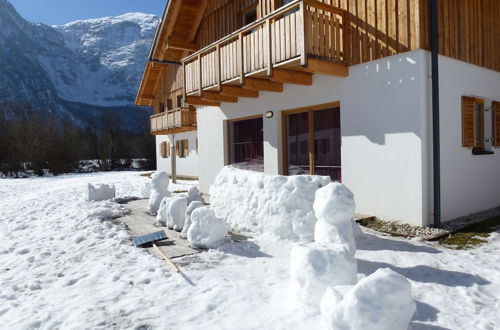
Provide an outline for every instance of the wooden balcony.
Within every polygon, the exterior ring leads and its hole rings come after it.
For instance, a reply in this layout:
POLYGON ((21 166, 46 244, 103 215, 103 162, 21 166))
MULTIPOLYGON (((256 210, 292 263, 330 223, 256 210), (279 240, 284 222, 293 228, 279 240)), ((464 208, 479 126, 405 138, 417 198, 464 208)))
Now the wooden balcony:
POLYGON ((157 114, 151 116, 151 133, 154 135, 165 135, 196 130, 197 128, 196 111, 192 110, 188 108, 179 108, 171 110, 157 114))
POLYGON ((218 105, 222 102, 237 102, 238 97, 258 97, 258 91, 282 92, 284 83, 312 85, 312 73, 329 74, 344 77, 348 75, 348 16, 346 11, 314 0, 297 0, 254 22, 183 59, 184 75, 184 92, 188 103, 196 105, 218 105))

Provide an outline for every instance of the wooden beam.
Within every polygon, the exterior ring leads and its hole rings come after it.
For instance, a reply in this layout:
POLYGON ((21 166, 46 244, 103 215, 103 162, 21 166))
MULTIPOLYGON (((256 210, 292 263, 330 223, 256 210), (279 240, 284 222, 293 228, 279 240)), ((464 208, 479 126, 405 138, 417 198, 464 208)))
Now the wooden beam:
POLYGON ((258 98, 259 94, 259 92, 255 90, 246 89, 242 87, 238 86, 233 86, 227 85, 221 87, 221 94, 231 96, 239 97, 258 98))
POLYGON ((169 39, 166 46, 168 50, 169 49, 185 50, 188 51, 193 52, 197 50, 197 45, 191 42, 187 42, 182 40, 174 39, 169 39))
POLYGON ((205 100, 197 96, 186 96, 185 102, 192 105, 207 106, 220 106, 220 102, 216 102, 210 101, 205 100))
POLYGON ((348 65, 344 63, 333 62, 309 58, 308 61, 307 66, 304 67, 303 71, 313 73, 319 73, 336 76, 341 77, 348 77, 349 73, 348 65))
POLYGON ((274 92, 282 92, 283 90, 283 84, 278 82, 271 81, 266 79, 248 78, 246 78, 243 87, 247 89, 254 90, 258 90, 274 92))
POLYGON ((288 83, 293 84, 304 85, 308 86, 312 85, 312 73, 306 72, 290 71, 288 70, 274 69, 270 78, 270 80, 283 83, 288 83))
POLYGON ((238 98, 233 96, 223 95, 217 92, 205 91, 204 91, 201 97, 203 99, 208 101, 225 102, 229 102, 234 103, 238 102, 238 98))

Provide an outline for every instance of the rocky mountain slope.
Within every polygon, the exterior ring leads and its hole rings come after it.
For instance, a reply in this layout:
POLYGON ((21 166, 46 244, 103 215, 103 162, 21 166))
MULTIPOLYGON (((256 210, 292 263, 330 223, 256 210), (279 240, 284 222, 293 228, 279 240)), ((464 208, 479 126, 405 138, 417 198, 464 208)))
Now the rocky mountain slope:
POLYGON ((107 111, 117 114, 123 119, 122 125, 131 128, 146 115, 147 111, 135 107, 133 103, 141 75, 158 20, 157 16, 140 13, 132 13, 114 17, 77 21, 60 26, 50 26, 28 22, 21 17, 7 0, 0 0, 0 103, 28 103, 37 109, 61 116, 67 116, 76 121, 85 124, 107 111))

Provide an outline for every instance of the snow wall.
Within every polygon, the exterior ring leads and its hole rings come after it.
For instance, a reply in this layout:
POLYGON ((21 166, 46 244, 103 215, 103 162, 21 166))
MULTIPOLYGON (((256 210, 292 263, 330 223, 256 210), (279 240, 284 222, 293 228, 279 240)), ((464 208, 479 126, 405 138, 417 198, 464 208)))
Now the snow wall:
POLYGON ((317 220, 314 213, 313 206, 316 190, 330 183, 331 179, 327 177, 306 175, 296 176, 287 176, 273 175, 257 172, 241 170, 227 165, 221 170, 210 189, 210 199, 211 207, 218 218, 224 219, 233 232, 249 235, 268 233, 272 234, 282 239, 304 242, 312 242, 314 238, 314 227, 317 220))

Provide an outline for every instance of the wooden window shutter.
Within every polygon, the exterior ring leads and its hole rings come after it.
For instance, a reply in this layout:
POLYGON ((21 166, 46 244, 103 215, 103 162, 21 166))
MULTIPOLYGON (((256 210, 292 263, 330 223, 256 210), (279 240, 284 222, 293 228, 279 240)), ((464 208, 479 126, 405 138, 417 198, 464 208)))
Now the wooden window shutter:
POLYGON ((160 151, 160 155, 163 159, 164 158, 166 157, 165 150, 164 146, 165 142, 161 142, 159 146, 160 151))
POLYGON ((175 146, 176 156, 180 156, 181 155, 180 152, 180 140, 176 140, 178 141, 175 141, 175 146))
POLYGON ((475 146, 475 136, 474 131, 475 131, 474 127, 475 123, 474 118, 474 110, 475 98, 471 97, 463 96, 462 99, 462 143, 463 147, 471 148, 475 146))
POLYGON ((189 143, 187 139, 183 140, 182 141, 182 153, 183 157, 187 157, 189 154, 189 143))
POLYGON ((493 146, 498 147, 500 147, 500 102, 496 101, 492 101, 492 125, 493 131, 492 129, 493 135, 492 133, 493 141, 493 146))

